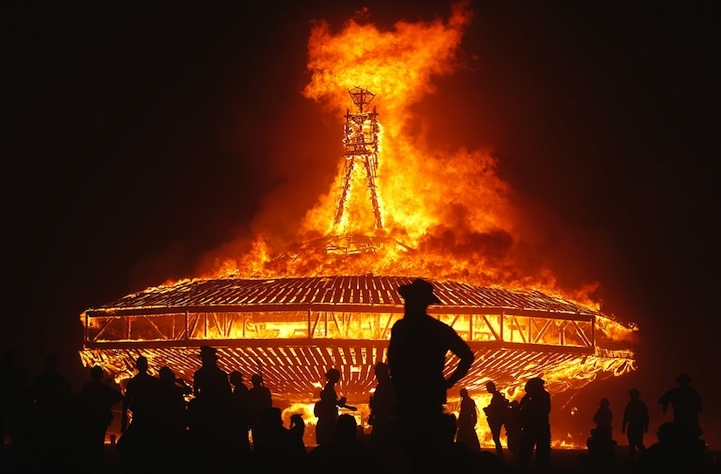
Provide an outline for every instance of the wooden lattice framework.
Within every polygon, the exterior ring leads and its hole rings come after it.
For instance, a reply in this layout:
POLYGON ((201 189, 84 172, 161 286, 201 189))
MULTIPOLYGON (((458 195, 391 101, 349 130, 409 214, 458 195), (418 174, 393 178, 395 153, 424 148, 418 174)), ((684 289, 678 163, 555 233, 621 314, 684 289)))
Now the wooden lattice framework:
MULTIPOLYGON (((190 382, 199 365, 198 347, 207 344, 218 348, 221 367, 249 375, 261 370, 268 386, 281 398, 298 401, 312 398, 329 366, 342 370, 342 390, 350 399, 366 400, 374 384, 372 365, 384 359, 393 323, 402 317, 403 305, 396 288, 411 281, 410 277, 352 276, 258 280, 226 279, 195 280, 133 294, 83 313, 85 342, 81 357, 86 365, 102 364, 121 380, 133 375, 135 358, 141 353, 150 359, 152 371, 166 364, 190 382)), ((433 282, 442 304, 430 308, 429 313, 452 326, 476 353, 476 362, 463 383, 471 389, 481 389, 486 380, 506 381, 506 386, 540 374, 559 374, 548 379, 560 389, 575 388, 600 374, 608 376, 634 369, 632 349, 598 331, 608 325, 630 331, 633 327, 571 302, 536 292, 519 292, 448 282, 433 282)))

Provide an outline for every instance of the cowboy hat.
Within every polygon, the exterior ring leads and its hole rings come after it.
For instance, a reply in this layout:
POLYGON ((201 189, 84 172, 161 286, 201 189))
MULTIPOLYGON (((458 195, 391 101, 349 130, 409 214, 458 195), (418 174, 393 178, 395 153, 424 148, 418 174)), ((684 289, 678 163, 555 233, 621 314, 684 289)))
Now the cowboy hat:
POLYGON ((415 301, 430 304, 441 304, 440 300, 434 293, 433 285, 428 281, 418 278, 409 284, 401 285, 398 289, 401 296, 407 301, 415 301))

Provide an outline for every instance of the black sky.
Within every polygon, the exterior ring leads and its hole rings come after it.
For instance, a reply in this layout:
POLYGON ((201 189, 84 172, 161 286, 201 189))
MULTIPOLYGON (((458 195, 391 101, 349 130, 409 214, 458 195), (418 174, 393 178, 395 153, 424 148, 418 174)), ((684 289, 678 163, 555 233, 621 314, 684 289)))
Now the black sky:
MULTIPOLYGON (((66 355, 66 371, 84 378, 76 353, 82 342, 79 314, 85 309, 168 280, 192 275, 204 255, 261 225, 286 226, 291 234, 294 222, 326 188, 335 170, 341 127, 299 92, 308 82, 306 45, 312 18, 325 18, 336 29, 360 7, 368 6, 372 22, 388 28, 397 20, 431 20, 436 15, 449 16, 447 2, 353 2, 219 2, 213 6, 185 3, 141 6, 54 2, 15 2, 3 4, 5 152, 3 162, 4 260, 2 306, 2 347, 15 347, 22 364, 34 371, 48 350, 66 355), (297 142, 292 162, 280 162, 277 151, 297 142), (277 206, 296 217, 281 221, 267 215, 277 206)), ((719 2, 683 2, 663 6, 656 2, 478 2, 471 3, 475 15, 461 49, 465 66, 454 75, 436 80, 438 91, 415 107, 433 123, 428 139, 437 146, 492 147, 500 162, 500 174, 517 192, 518 205, 537 215, 559 242, 575 242, 563 265, 579 266, 588 279, 601 281, 606 310, 639 324, 638 372, 593 388, 591 397, 604 393, 620 411, 627 389, 636 384, 651 406, 681 371, 689 372, 707 405, 701 421, 708 440, 721 446, 720 385, 719 240, 719 53, 719 2)))

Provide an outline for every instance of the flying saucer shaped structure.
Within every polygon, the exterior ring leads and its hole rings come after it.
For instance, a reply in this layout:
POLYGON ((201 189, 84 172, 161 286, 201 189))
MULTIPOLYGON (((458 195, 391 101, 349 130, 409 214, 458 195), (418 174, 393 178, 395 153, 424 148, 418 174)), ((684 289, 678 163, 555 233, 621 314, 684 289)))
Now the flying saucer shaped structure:
MULTIPOLYGON (((192 382, 193 372, 200 367, 199 346, 210 345, 218 349, 219 365, 227 372, 238 370, 247 378, 259 371, 276 399, 292 403, 313 403, 329 367, 342 371, 340 389, 351 403, 366 403, 375 385, 373 365, 385 360, 392 324, 403 316, 403 303, 396 288, 412 281, 412 277, 368 275, 253 280, 232 278, 190 280, 170 286, 154 287, 85 311, 81 316, 86 330, 81 358, 86 366, 100 364, 121 383, 135 373, 135 359, 141 354, 148 358, 152 372, 166 365, 187 381, 192 382)), ((483 390, 483 383, 492 379, 513 391, 531 377, 542 375, 553 392, 578 389, 593 380, 622 374, 635 369, 632 348, 626 337, 634 327, 574 303, 535 291, 521 292, 431 279, 442 304, 429 307, 429 313, 452 326, 474 351, 477 360, 462 383, 470 390, 483 390)))
MULTIPOLYGON (((85 366, 101 365, 121 383, 134 375, 137 356, 147 356, 152 373, 166 365, 191 384, 194 372, 200 368, 199 347, 207 344, 216 348, 220 367, 227 372, 238 370, 247 378, 258 372, 278 402, 309 404, 316 400, 328 368, 341 370, 339 388, 350 404, 366 404, 375 385, 373 366, 386 359, 392 325, 403 316, 403 304, 397 288, 419 276, 431 281, 442 304, 429 307, 429 313, 453 327, 475 352, 475 363, 461 383, 470 391, 485 391, 484 383, 492 379, 511 395, 531 377, 543 376, 549 390, 555 393, 578 389, 594 380, 632 371, 635 366, 631 336, 635 327, 569 300, 532 290, 518 291, 500 287, 478 286, 442 270, 419 270, 415 264, 431 256, 427 250, 421 251, 389 236, 408 234, 388 232, 376 179, 380 153, 380 126, 376 109, 368 107, 375 94, 358 87, 348 90, 356 109, 345 114, 343 163, 341 167, 340 191, 333 214, 333 233, 292 246, 269 261, 253 260, 254 264, 264 263, 264 274, 240 265, 237 271, 268 276, 199 278, 147 289, 83 312, 84 342, 81 357, 85 366), (355 206, 365 205, 373 227, 353 234, 351 222, 360 214, 350 211, 354 187, 367 191, 368 201, 355 200, 355 206)), ((444 264, 453 260, 444 248, 436 255, 444 264)), ((455 366, 452 354, 448 356, 448 370, 455 366)), ((466 276, 475 270, 461 265, 466 276)))

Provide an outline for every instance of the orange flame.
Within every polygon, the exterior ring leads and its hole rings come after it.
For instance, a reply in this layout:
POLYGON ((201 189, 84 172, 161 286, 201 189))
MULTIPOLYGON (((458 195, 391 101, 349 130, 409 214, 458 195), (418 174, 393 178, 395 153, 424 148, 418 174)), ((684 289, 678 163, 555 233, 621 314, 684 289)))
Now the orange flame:
MULTIPOLYGON (((371 91, 379 114, 379 147, 376 183, 383 228, 378 230, 362 166, 354 169, 343 219, 333 225, 343 178, 344 158, 339 155, 337 178, 304 216, 294 242, 286 242, 284 248, 276 248, 270 235, 259 234, 250 242, 242 242, 240 252, 233 242, 220 251, 199 278, 237 277, 258 279, 299 276, 307 277, 368 274, 417 276, 522 290, 534 289, 598 310, 600 304, 592 299, 598 283, 581 283, 575 288, 560 287, 553 269, 544 265, 531 244, 520 214, 511 203, 512 188, 497 175, 498 162, 490 150, 434 149, 426 142, 424 117, 414 114, 413 105, 435 91, 433 80, 455 72, 463 34, 472 19, 467 3, 454 4, 450 18, 424 22, 398 21, 389 32, 355 18, 348 20, 338 32, 323 20, 314 23, 308 43, 310 81, 303 91, 304 96, 321 104, 333 116, 342 118, 353 105, 347 92, 356 86, 371 91)), ((594 380, 599 372, 620 375, 635 368, 629 351, 614 359, 612 350, 625 348, 635 336, 635 328, 597 317, 596 338, 606 349, 579 357, 539 374, 539 364, 531 362, 514 373, 513 390, 520 388, 520 380, 540 375, 550 384, 577 389, 594 380)), ((302 414, 308 426, 306 444, 312 444, 315 419, 309 404, 294 404, 283 413, 286 420, 293 413, 302 414)), ((281 320, 264 329, 275 331, 273 337, 285 337, 296 328, 281 320)), ((487 425, 480 421, 476 429, 484 446, 493 445, 487 425)), ((575 447, 571 437, 553 442, 555 447, 575 447)), ((86 367, 95 363, 91 353, 83 353, 86 367)), ((479 395, 480 407, 489 402, 489 395, 479 395)), ((327 139, 342 142, 342 130, 339 125, 338 135, 327 139)))
MULTIPOLYGON (((545 266, 525 241, 518 213, 509 202, 510 186, 497 176, 497 161, 488 150, 471 150, 461 147, 454 150, 431 149, 425 141, 423 117, 415 116, 411 106, 435 91, 433 79, 454 73, 463 35, 472 17, 467 2, 454 4, 450 18, 424 22, 398 21, 389 32, 361 20, 349 19, 337 33, 323 19, 314 23, 308 43, 310 80, 303 92, 304 96, 320 103, 328 112, 339 118, 353 107, 347 91, 355 87, 367 89, 376 95, 373 104, 378 109, 380 126, 380 147, 376 180, 379 205, 384 229, 374 229, 374 216, 362 166, 355 169, 345 207, 345 217, 334 227, 334 216, 342 178, 343 158, 339 157, 338 177, 331 187, 305 215, 295 241, 283 249, 271 248, 269 236, 258 234, 247 253, 217 257, 201 277, 270 278, 288 276, 320 276, 346 274, 416 275, 512 289, 536 289, 595 308, 599 306, 590 296, 597 288, 597 282, 574 289, 560 288, 553 270, 545 266)), ((340 126, 339 135, 328 139, 342 141, 340 126)))
MULTIPOLYGON (((447 265, 447 253, 455 249, 457 254, 473 258, 491 254, 489 247, 505 247, 510 241, 509 207, 504 197, 508 186, 495 176, 496 161, 487 153, 476 151, 441 152, 428 150, 419 132, 421 120, 410 113, 410 106, 434 90, 431 81, 434 77, 452 73, 454 59, 460 45, 464 28, 470 20, 470 11, 458 4, 447 24, 439 19, 429 23, 398 22, 393 32, 382 32, 372 25, 361 25, 350 19, 339 33, 333 34, 326 23, 320 21, 313 30, 309 42, 311 81, 304 91, 305 96, 321 102, 330 110, 341 116, 349 104, 347 90, 359 85, 374 92, 382 126, 382 145, 377 179, 386 233, 427 255, 437 252, 443 255, 443 266, 447 265)), ((373 216, 363 189, 360 174, 356 173, 355 192, 348 207, 354 212, 340 233, 366 233, 373 228, 373 216)), ((303 231, 308 232, 328 233, 337 196, 331 191, 306 216, 303 231)), ((389 261, 397 270, 402 256, 391 253, 389 261)))

